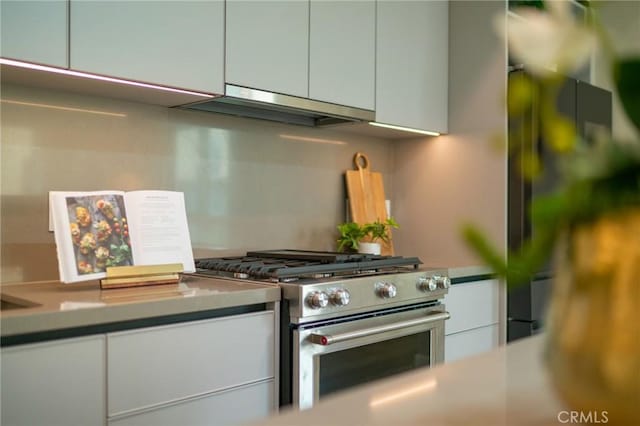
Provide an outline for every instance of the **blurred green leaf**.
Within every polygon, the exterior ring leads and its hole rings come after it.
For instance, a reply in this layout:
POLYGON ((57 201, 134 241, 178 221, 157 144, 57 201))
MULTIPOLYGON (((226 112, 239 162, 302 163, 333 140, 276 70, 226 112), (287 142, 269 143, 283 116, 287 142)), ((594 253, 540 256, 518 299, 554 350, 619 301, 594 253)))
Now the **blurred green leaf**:
POLYGON ((542 164, 538 155, 534 152, 523 152, 520 157, 518 166, 522 175, 525 179, 532 180, 536 178, 541 174, 542 170, 542 164))
POLYGON ((507 111, 511 116, 524 114, 528 110, 530 109, 534 98, 535 91, 535 87, 530 78, 525 73, 515 75, 509 79, 508 83, 507 98, 507 111))
POLYGON ((507 272, 507 265, 502 254, 493 246, 488 241, 484 235, 483 232, 473 225, 468 224, 468 225, 463 226, 462 233, 463 237, 466 242, 487 265, 499 276, 505 276, 507 272))
POLYGON ((548 119, 543 122, 546 143, 557 153, 565 153, 570 152, 574 148, 576 141, 576 130, 574 124, 569 120, 563 116, 558 115, 553 119, 548 119))
MULTIPOLYGON (((586 140, 578 136, 574 123, 557 110, 557 97, 563 83, 562 71, 555 74, 536 74, 510 79, 506 102, 510 117, 508 135, 508 154, 515 160, 523 179, 532 180, 546 177, 537 148, 540 139, 546 144, 548 154, 554 156, 554 166, 558 166, 561 178, 553 193, 535 197, 529 207, 529 218, 536 233, 519 247, 503 255, 480 230, 470 224, 463 228, 463 237, 469 247, 500 277, 505 278, 509 287, 528 282, 533 274, 538 271, 553 254, 555 246, 562 234, 570 234, 575 227, 598 219, 603 215, 622 209, 640 207, 640 140, 618 141, 611 138, 610 132, 590 132, 586 140)), ((640 57, 613 58, 613 80, 625 113, 640 132, 640 57)), ((542 1, 509 1, 510 8, 516 4, 543 8, 542 1)), ((611 57, 615 56, 605 31, 600 31, 601 41, 611 57)))

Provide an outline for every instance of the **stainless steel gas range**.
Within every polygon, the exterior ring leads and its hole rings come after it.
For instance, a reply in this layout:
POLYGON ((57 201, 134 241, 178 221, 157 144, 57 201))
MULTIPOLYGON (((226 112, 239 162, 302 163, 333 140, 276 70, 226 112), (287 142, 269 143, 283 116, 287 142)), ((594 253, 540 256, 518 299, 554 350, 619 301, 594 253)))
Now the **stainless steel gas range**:
POLYGON ((387 256, 292 250, 249 251, 245 256, 196 259, 197 274, 271 283, 282 287, 280 391, 281 405, 292 404, 302 409, 310 407, 323 396, 371 381, 418 368, 432 366, 444 360, 444 321, 450 317, 441 301, 451 285, 445 269, 421 269, 422 262, 416 257, 387 256))

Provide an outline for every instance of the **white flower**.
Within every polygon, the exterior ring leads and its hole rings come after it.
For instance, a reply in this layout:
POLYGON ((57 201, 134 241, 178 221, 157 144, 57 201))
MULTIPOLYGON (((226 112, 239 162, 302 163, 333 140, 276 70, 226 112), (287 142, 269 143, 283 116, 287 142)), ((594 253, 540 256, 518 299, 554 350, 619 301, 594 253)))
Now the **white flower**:
POLYGON ((565 74, 577 69, 588 59, 597 39, 595 33, 583 22, 578 21, 571 13, 571 3, 566 0, 545 1, 546 11, 527 7, 520 8, 515 11, 517 15, 509 19, 502 16, 496 22, 499 32, 504 36, 505 18, 507 27, 507 39, 509 47, 509 53, 518 61, 524 64, 531 73, 543 77, 553 71, 557 71, 565 74))

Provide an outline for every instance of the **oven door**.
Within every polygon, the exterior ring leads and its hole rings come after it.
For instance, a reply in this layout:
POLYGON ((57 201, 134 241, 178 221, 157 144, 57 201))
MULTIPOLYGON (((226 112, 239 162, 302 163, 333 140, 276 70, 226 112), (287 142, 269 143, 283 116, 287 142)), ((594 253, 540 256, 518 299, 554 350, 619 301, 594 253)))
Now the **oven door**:
POLYGON ((293 332, 293 390, 293 403, 301 409, 310 408, 320 397, 358 385, 418 368, 432 366, 444 360, 444 321, 450 317, 443 304, 428 306, 423 304, 410 307, 398 308, 345 318, 329 320, 300 327, 293 332))

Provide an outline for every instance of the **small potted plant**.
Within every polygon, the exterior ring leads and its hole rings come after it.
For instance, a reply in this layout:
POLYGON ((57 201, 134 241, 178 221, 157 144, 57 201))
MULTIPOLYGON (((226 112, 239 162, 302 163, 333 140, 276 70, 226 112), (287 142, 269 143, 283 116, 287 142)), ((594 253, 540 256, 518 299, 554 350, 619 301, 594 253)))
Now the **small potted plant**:
POLYGON ((398 224, 393 218, 389 218, 383 221, 377 220, 374 222, 361 225, 354 222, 348 222, 337 225, 340 235, 337 241, 338 245, 338 251, 356 251, 360 253, 381 254, 381 244, 377 241, 389 242, 389 228, 399 228, 398 224))
POLYGON ((389 231, 392 228, 399 228, 399 224, 391 217, 390 217, 384 221, 376 220, 375 222, 364 225, 364 231, 371 241, 369 242, 360 242, 360 252, 376 254, 380 254, 381 250, 381 242, 388 243, 390 238, 389 231))

